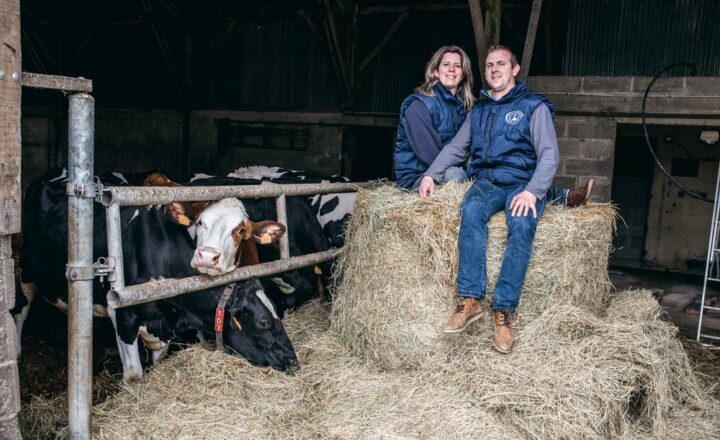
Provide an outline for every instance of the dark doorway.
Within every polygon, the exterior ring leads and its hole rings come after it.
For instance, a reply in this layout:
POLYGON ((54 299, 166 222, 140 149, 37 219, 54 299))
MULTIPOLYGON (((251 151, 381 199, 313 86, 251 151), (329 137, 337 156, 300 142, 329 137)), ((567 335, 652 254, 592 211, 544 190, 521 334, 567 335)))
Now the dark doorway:
POLYGON ((356 181, 378 179, 391 179, 393 164, 393 148, 395 133, 395 127, 350 126, 345 128, 343 135, 343 149, 342 174, 356 181))
MULTIPOLYGON (((613 241, 614 251, 611 255, 610 265, 615 266, 639 268, 643 266, 643 260, 645 256, 645 242, 654 170, 654 161, 649 151, 644 137, 631 127, 618 125, 611 198, 617 206, 621 219, 618 223, 616 236, 613 241)), ((654 150, 658 142, 655 137, 649 138, 654 150)))

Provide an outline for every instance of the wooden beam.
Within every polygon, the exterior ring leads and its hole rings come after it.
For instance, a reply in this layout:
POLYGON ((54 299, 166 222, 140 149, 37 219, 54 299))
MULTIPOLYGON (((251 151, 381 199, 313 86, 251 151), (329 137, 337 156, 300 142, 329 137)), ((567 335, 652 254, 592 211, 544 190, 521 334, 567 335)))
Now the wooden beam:
POLYGON ((341 77, 343 86, 348 105, 352 100, 352 89, 351 87, 348 63, 343 51, 338 34, 334 15, 331 8, 328 0, 324 0, 327 17, 326 18, 327 26, 326 28, 329 34, 328 42, 330 43, 331 51, 335 56, 341 77))
POLYGON ((391 26, 383 38, 371 51, 362 61, 360 67, 360 71, 363 71, 372 60, 376 57, 383 47, 387 44, 394 34, 399 28, 401 24, 410 14, 407 10, 399 16, 391 26))
POLYGON ((77 78, 54 75, 48 75, 33 73, 21 72, 21 85, 25 87, 58 90, 68 92, 92 92, 92 81, 84 78, 77 78))
MULTIPOLYGON (((21 195, 20 191, 21 157, 20 107, 21 103, 21 40, 20 7, 19 0, 1 0, 0 5, 0 69, 3 73, 0 82, 0 131, 2 135, 0 139, 0 235, 20 233, 20 223, 21 195)), ((18 411, 20 402, 11 402, 12 405, 17 404, 18 411)))
POLYGON ((485 13, 485 22, 486 40, 490 45, 495 44, 499 44, 500 40, 501 16, 501 0, 486 0, 488 7, 485 13))
POLYGON ((488 85, 484 77, 484 64, 485 54, 487 49, 485 37, 485 33, 480 2, 480 0, 468 0, 473 26, 475 38, 476 52, 477 59, 482 86, 484 88, 488 85))
MULTIPOLYGON (((462 3, 446 4, 448 3, 438 3, 434 4, 429 4, 402 6, 373 6, 361 8, 359 13, 362 15, 394 13, 401 13, 405 11, 412 12, 441 12, 465 10, 469 8, 468 4, 462 3)), ((522 2, 504 2, 502 6, 505 9, 527 9, 528 7, 526 3, 522 2)), ((496 1, 494 0, 484 0, 487 1, 496 1)))
POLYGON ((526 80, 529 72, 532 56, 539 19, 542 8, 542 0, 533 0, 528 29, 526 36, 521 65, 521 69, 519 77, 520 80, 526 80))

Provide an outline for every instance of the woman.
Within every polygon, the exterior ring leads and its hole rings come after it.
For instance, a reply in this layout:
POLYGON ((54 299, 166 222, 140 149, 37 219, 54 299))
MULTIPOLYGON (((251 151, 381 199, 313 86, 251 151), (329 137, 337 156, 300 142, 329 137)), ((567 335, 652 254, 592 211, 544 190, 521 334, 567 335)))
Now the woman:
MULTIPOLYGON (((394 156, 395 173, 398 186, 408 189, 417 189, 424 173, 437 156, 444 145, 452 139, 462 124, 476 99, 472 94, 473 80, 470 60, 465 51, 456 46, 444 46, 437 50, 428 62, 425 71, 425 82, 403 101, 401 107, 394 156)), ((466 173, 462 168, 454 167, 448 170, 443 177, 443 183, 452 180, 466 180, 466 173)))

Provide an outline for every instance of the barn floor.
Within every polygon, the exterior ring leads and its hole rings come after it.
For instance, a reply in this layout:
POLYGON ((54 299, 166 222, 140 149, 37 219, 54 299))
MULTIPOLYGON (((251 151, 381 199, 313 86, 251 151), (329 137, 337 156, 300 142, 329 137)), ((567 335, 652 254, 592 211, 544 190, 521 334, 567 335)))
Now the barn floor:
MULTIPOLYGON (((610 270, 611 279, 616 289, 645 288, 652 290, 668 313, 668 318, 676 324, 680 331, 678 335, 710 394, 720 400, 720 350, 707 350, 694 341, 698 315, 692 313, 698 307, 702 286, 702 279, 674 274, 661 274, 654 272, 610 270)), ((35 395, 51 398, 65 392, 67 384, 67 317, 48 304, 39 301, 34 304, 23 335, 23 352, 19 364, 22 401, 28 404, 35 395)), ((121 379, 121 367, 110 322, 106 319, 96 319, 93 341, 94 403, 102 402, 116 390, 116 386, 121 379)), ((720 317, 707 319, 713 330, 720 332, 720 317)), ((720 298, 720 292, 716 289, 710 292, 712 298, 720 298)), ((66 421, 58 421, 62 426, 66 421)), ((181 349, 176 345, 173 350, 181 349)))
MULTIPOLYGON (((696 335, 703 281, 701 276, 633 269, 611 269, 609 273, 612 283, 618 291, 630 289, 649 289, 654 293, 667 313, 670 319, 679 329, 683 337, 694 339, 696 335)), ((720 313, 708 311, 703 319, 703 332, 720 335, 720 313)), ((720 301, 720 285, 710 283, 706 295, 706 305, 717 306, 720 301)))

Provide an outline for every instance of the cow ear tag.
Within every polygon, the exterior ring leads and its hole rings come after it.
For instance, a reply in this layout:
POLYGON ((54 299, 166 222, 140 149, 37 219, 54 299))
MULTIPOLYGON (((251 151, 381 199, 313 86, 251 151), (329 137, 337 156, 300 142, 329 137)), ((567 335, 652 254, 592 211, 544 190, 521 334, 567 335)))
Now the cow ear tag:
POLYGON ((268 244, 272 243, 272 239, 269 233, 265 232, 260 238, 260 243, 263 244, 268 244))
POLYGON ((191 222, 187 215, 183 214, 179 214, 177 218, 179 224, 185 226, 190 226, 191 222))

